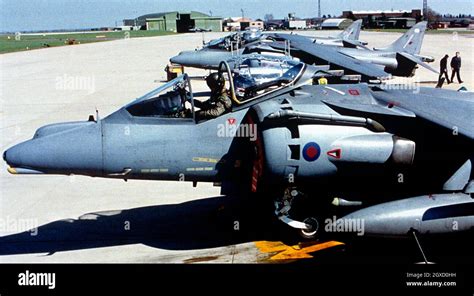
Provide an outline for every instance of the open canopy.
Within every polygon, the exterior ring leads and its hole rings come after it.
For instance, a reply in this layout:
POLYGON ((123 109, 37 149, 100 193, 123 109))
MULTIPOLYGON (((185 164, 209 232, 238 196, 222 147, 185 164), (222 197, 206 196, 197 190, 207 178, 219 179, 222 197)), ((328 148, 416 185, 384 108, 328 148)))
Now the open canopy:
POLYGON ((191 88, 187 74, 178 77, 139 98, 125 107, 125 108, 132 116, 147 117, 192 117, 194 110, 191 88), (186 109, 186 101, 191 105, 190 109, 186 109))
POLYGON ((259 40, 264 36, 261 30, 255 28, 251 28, 247 30, 230 34, 221 38, 215 39, 208 42, 205 46, 205 48, 226 50, 229 51, 234 50, 243 46, 249 43, 259 40))
POLYGON ((269 91, 276 87, 290 84, 296 81, 304 69, 304 64, 296 60, 286 57, 267 57, 260 55, 255 56, 233 61, 235 64, 233 79, 236 95, 238 97, 244 99, 248 99, 257 95, 263 92, 269 91))

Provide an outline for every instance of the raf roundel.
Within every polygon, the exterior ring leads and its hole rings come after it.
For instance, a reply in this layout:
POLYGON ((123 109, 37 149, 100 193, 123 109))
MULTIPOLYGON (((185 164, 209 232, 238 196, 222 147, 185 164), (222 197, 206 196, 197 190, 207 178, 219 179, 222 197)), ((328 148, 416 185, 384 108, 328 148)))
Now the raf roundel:
POLYGON ((318 159, 321 153, 321 151, 320 147, 317 143, 313 142, 308 142, 303 148, 303 152, 302 150, 303 157, 305 160, 310 162, 314 161, 318 159))

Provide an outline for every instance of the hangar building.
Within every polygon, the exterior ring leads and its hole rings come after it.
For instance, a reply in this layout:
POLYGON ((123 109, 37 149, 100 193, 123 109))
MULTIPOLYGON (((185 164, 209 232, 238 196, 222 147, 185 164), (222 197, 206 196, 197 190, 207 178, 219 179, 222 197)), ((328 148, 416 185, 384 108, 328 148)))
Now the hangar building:
POLYGON ((323 29, 334 29, 343 30, 350 26, 351 25, 353 21, 349 19, 343 18, 330 18, 332 19, 327 19, 322 22, 321 27, 323 29))
POLYGON ((175 11, 173 12, 168 12, 148 14, 139 17, 135 19, 124 20, 124 25, 135 25, 139 26, 143 29, 175 32, 179 33, 188 32, 192 29, 203 29, 215 31, 222 31, 222 17, 210 16, 206 14, 194 11, 188 12, 181 12, 175 11))

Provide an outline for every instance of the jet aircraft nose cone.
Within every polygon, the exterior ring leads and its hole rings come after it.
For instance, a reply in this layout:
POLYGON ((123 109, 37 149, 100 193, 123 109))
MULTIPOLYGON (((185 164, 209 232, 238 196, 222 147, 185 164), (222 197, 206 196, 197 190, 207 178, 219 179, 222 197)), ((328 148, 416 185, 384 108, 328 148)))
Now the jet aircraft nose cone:
POLYGON ((3 155, 4 159, 10 167, 10 171, 17 172, 18 174, 38 172, 69 174, 99 175, 102 170, 102 139, 101 126, 95 123, 85 122, 77 127, 56 132, 34 138, 18 144, 5 151, 3 155))
POLYGON ((171 63, 180 64, 186 61, 187 60, 185 56, 187 54, 184 52, 180 52, 179 54, 171 58, 170 57, 170 61, 171 63))
POLYGON ((10 166, 14 167, 19 166, 20 166, 28 159, 30 155, 34 153, 35 148, 31 145, 30 141, 26 141, 10 148, 5 151, 4 150, 3 157, 4 161, 10 166))

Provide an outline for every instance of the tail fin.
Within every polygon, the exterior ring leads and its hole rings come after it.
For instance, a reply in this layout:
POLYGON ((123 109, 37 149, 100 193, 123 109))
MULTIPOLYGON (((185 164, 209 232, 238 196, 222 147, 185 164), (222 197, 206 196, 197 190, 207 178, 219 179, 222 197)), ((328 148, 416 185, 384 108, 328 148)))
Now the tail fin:
POLYGON ((418 23, 409 30, 387 48, 383 49, 384 51, 403 52, 411 54, 419 54, 421 49, 423 40, 427 25, 426 21, 418 23))
POLYGON ((336 36, 337 39, 348 40, 358 40, 359 38, 360 32, 361 30, 362 20, 358 20, 354 22, 342 32, 336 36))

